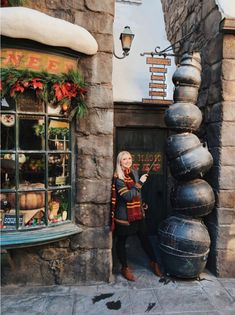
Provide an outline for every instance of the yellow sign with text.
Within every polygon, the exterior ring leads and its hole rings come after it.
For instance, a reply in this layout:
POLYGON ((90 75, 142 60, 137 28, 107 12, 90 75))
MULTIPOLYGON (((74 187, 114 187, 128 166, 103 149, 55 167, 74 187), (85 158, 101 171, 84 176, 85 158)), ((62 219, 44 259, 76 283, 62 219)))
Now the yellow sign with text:
POLYGON ((19 69, 27 69, 33 71, 45 71, 49 73, 67 73, 71 69, 77 69, 77 59, 70 57, 66 57, 58 55, 47 53, 42 52, 11 48, 1 48, 1 68, 8 68, 13 67, 19 69))

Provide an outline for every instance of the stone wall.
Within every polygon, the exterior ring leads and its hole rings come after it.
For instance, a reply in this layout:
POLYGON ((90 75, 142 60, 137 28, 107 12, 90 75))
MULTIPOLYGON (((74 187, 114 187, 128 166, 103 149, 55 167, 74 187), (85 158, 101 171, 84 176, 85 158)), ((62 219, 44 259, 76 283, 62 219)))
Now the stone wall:
POLYGON ((10 250, 4 256, 3 265, 3 283, 38 284, 64 284, 93 283, 99 281, 109 281, 112 274, 111 234, 108 229, 111 181, 113 170, 113 118, 112 77, 113 23, 115 0, 104 0, 100 1, 90 0, 39 0, 28 2, 28 6, 50 15, 79 25, 85 28, 95 37, 99 46, 98 53, 93 56, 82 56, 80 62, 80 68, 85 77, 85 82, 89 84, 87 97, 88 113, 86 117, 76 122, 74 155, 76 163, 76 184, 75 217, 76 223, 83 227, 83 232, 70 238, 51 244, 24 249, 10 250))
POLYGON ((199 50, 202 58, 202 82, 197 105, 198 105, 204 116, 203 123, 198 134, 202 141, 206 141, 208 148, 213 156, 214 164, 206 179, 213 188, 216 195, 216 206, 212 213, 208 216, 205 221, 209 230, 212 242, 208 264, 208 268, 218 276, 230 277, 235 276, 235 267, 234 263, 235 255, 235 165, 234 161, 235 153, 235 144, 234 140, 235 128, 235 118, 234 114, 235 106, 235 60, 235 44, 234 23, 231 22, 233 31, 223 32, 220 29, 220 24, 222 17, 214 0, 203 1, 199 0, 161 0, 164 14, 167 36, 172 44, 193 31, 189 37, 179 43, 175 48, 175 52, 181 54, 186 51, 193 50, 199 50), (194 26, 198 26, 197 31, 194 26))

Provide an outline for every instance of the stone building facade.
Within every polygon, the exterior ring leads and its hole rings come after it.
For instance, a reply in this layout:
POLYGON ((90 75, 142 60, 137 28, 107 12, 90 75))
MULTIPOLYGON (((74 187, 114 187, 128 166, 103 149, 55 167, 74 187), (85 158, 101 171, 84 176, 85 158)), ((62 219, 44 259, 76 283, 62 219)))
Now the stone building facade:
POLYGON ((197 104, 201 110, 204 117, 202 126, 199 135, 202 141, 206 141, 208 148, 212 155, 214 160, 213 166, 206 179, 213 188, 216 195, 216 206, 212 213, 205 219, 211 238, 212 243, 208 263, 208 268, 219 277, 230 277, 235 276, 235 165, 235 144, 234 140, 235 126, 235 96, 234 92, 235 76, 235 20, 222 17, 215 0, 205 1, 198 0, 192 1, 183 1, 162 0, 167 36, 172 44, 179 40, 191 32, 190 36, 180 42, 175 48, 175 52, 181 54, 186 51, 192 50, 196 50, 200 51, 202 59, 202 82, 197 104))
POLYGON ((82 55, 79 67, 84 76, 85 82, 90 86, 86 102, 88 107, 88 113, 84 119, 76 122, 74 139, 75 143, 74 159, 76 164, 75 189, 76 193, 75 204, 75 221, 84 231, 72 237, 46 245, 17 249, 10 249, 3 256, 2 271, 3 283, 26 283, 50 285, 55 284, 65 284, 90 283, 100 281, 109 281, 112 275, 111 236, 109 229, 109 213, 111 178, 113 171, 113 109, 112 86, 112 57, 113 41, 112 34, 114 14, 114 0, 95 1, 91 0, 74 1, 46 0, 28 1, 27 6, 57 18, 82 26, 92 34, 98 43, 98 52, 93 56, 82 55))
MULTIPOLYGON (((113 27, 115 0, 70 0, 66 1, 56 0, 28 1, 28 7, 84 27, 96 38, 99 48, 95 56, 81 56, 79 66, 89 86, 87 98, 88 112, 86 117, 75 122, 75 144, 74 156, 76 165, 75 198, 75 222, 82 228, 83 232, 50 244, 9 250, 3 255, 2 272, 2 280, 4 284, 41 284, 45 285, 60 284, 86 284, 101 281, 110 281, 112 277, 112 238, 109 228, 110 194, 111 180, 113 169, 113 144, 114 116, 112 87, 113 27)), ((203 68, 202 83, 198 104, 204 115, 204 121, 199 136, 206 141, 214 159, 214 166, 206 178, 216 193, 217 201, 215 211, 206 219, 212 242, 208 266, 217 276, 235 276, 235 270, 235 162, 235 145, 234 141, 235 121, 235 87, 235 39, 234 35, 235 27, 234 20, 225 19, 221 24, 222 17, 216 5, 215 0, 199 1, 162 0, 168 38, 173 43, 191 31, 195 25, 199 23, 199 31, 192 34, 179 48, 180 53, 193 47, 201 51, 203 68)), ((126 1, 135 4, 141 4, 140 0, 126 1)))

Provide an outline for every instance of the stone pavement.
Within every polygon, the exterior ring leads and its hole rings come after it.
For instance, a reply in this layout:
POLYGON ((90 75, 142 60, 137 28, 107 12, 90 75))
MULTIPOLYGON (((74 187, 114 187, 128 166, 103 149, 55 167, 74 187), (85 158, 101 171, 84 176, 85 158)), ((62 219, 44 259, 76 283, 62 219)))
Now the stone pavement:
POLYGON ((23 287, 9 286, 2 287, 1 315, 8 315, 102 315, 121 314, 129 315, 133 314, 138 315, 154 314, 189 315, 235 315, 235 279, 220 279, 215 277, 207 271, 204 272, 200 275, 201 281, 193 280, 172 280, 167 284, 160 282, 158 278, 145 266, 134 269, 137 280, 136 282, 128 282, 119 275, 115 275, 112 283, 104 283, 87 286, 36 286, 32 287, 28 286, 23 287))

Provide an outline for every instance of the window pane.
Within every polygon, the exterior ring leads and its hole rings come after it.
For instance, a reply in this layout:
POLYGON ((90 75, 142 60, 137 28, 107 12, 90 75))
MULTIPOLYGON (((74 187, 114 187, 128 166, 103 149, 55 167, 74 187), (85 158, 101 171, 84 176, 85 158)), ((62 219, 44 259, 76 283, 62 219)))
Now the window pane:
POLYGON ((49 191, 48 193, 48 197, 50 194, 50 199, 48 213, 48 219, 49 223, 54 223, 58 222, 65 221, 70 218, 69 210, 70 206, 69 191, 64 189, 63 190, 49 191))
POLYGON ((15 193, 1 193, 0 196, 1 203, 0 218, 0 228, 3 229, 16 229, 16 225, 15 206, 15 193))
POLYGON ((10 189, 14 187, 15 185, 15 154, 10 154, 10 153, 8 154, 1 154, 1 188, 6 189, 10 189))
POLYGON ((52 186, 61 185, 65 185, 69 184, 69 155, 67 154, 60 154, 57 153, 53 154, 49 154, 48 157, 48 169, 49 185, 52 186))
POLYGON ((36 113, 41 112, 45 112, 45 110, 44 103, 36 96, 36 92, 32 90, 29 89, 23 93, 20 94, 17 99, 17 110, 23 112, 34 112, 36 113))
POLYGON ((15 100, 12 98, 8 96, 5 96, 7 97, 1 99, 1 110, 4 111, 10 111, 8 110, 14 111, 15 109, 15 100))
POLYGON ((10 150, 15 149, 15 115, 11 114, 2 114, 0 118, 1 120, 1 149, 4 150, 10 150))
POLYGON ((35 153, 31 154, 25 154, 25 162, 20 164, 22 164, 19 170, 19 172, 20 184, 24 184, 26 182, 35 184, 35 188, 44 186, 45 180, 45 155, 43 154, 35 153))
POLYGON ((28 190, 24 192, 19 193, 19 207, 20 211, 19 212, 23 217, 24 227, 28 227, 44 225, 45 223, 45 191, 28 191, 30 189, 38 188, 38 185, 32 184, 27 184, 23 185, 20 185, 20 189, 28 190))
POLYGON ((45 150, 45 143, 44 136, 45 138, 44 125, 44 117, 36 116, 31 116, 23 115, 25 116, 20 116, 19 123, 19 149, 22 150, 45 150))
POLYGON ((49 150, 54 150, 65 151, 69 150, 69 123, 64 121, 54 120, 52 118, 49 122, 48 127, 48 144, 49 150))

